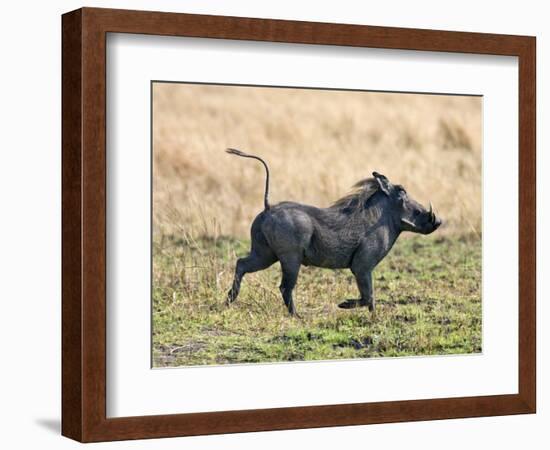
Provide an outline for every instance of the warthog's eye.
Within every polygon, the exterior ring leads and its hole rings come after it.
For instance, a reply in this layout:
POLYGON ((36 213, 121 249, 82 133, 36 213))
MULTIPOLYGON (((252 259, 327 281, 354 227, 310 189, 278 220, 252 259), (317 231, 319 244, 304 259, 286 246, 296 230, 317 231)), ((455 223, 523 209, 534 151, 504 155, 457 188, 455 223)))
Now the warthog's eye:
POLYGON ((421 213, 420 210, 416 209, 418 210, 414 210, 413 215, 413 217, 416 217, 421 213))

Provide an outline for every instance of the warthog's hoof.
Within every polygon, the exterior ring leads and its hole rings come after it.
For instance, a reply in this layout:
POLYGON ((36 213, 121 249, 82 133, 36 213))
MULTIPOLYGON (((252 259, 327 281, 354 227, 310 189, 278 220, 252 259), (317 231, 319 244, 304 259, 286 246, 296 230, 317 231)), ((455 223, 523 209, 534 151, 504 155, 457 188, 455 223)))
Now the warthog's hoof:
POLYGON ((227 294, 226 302, 226 306, 229 306, 235 301, 236 297, 237 297, 232 289, 230 289, 227 294))
POLYGON ((372 310, 372 305, 365 301, 360 299, 359 300, 355 299, 349 299, 339 304, 338 307, 344 309, 351 309, 361 307, 369 307, 369 310, 372 310))

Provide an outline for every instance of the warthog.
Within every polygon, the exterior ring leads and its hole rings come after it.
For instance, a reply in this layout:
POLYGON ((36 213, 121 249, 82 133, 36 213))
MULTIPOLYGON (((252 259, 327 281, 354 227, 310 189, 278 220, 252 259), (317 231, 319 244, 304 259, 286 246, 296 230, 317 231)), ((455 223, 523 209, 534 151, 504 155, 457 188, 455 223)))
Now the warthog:
POLYGON ((376 306, 373 292, 372 271, 387 254, 403 230, 427 235, 433 232, 443 223, 433 212, 432 204, 428 210, 411 198, 402 186, 393 184, 383 175, 373 171, 373 177, 362 180, 354 185, 354 192, 338 200, 327 209, 291 202, 282 202, 272 206, 268 203, 269 181, 269 170, 265 161, 258 157, 233 149, 227 149, 227 153, 258 160, 264 165, 266 172, 264 210, 256 216, 251 227, 251 249, 249 255, 237 261, 233 284, 228 293, 227 303, 231 304, 237 299, 244 274, 263 270, 280 260, 282 271, 281 294, 290 314, 296 314, 292 293, 296 283, 301 265, 335 269, 350 268, 355 277, 360 294, 360 299, 349 299, 339 304, 340 308, 368 307, 372 312, 376 306))

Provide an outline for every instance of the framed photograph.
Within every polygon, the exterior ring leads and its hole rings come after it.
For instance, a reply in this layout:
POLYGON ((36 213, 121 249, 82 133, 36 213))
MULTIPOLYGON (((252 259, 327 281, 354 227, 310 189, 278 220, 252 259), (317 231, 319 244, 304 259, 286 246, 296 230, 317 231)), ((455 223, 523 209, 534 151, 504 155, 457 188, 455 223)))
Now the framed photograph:
POLYGON ((63 15, 63 127, 62 434, 86 442, 533 413, 536 409, 536 244, 535 37, 151 12, 85 8, 63 15))

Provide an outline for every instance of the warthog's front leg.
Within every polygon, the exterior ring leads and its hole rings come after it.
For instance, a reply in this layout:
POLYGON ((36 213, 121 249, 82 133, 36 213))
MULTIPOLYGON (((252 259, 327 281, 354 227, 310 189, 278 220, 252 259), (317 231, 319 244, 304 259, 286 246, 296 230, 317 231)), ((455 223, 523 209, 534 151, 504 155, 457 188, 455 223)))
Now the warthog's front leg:
POLYGON ((361 298, 360 302, 361 306, 368 306, 370 311, 374 311, 375 307, 375 300, 373 294, 372 271, 369 270, 364 272, 360 272, 355 274, 358 287, 361 294, 361 298))
POLYGON ((351 264, 351 270, 355 276, 358 288, 362 297, 356 300, 354 299, 345 301, 338 306, 344 308, 368 307, 370 311, 374 311, 375 307, 375 302, 373 294, 372 271, 376 265, 376 262, 380 260, 380 255, 373 251, 373 248, 367 245, 364 245, 356 251, 351 264))
POLYGON ((361 299, 349 299, 337 305, 341 308, 348 309, 360 307, 368 307, 370 311, 373 311, 375 307, 375 303, 373 295, 372 276, 372 272, 370 270, 366 271, 354 272, 359 291, 361 295, 361 299))

